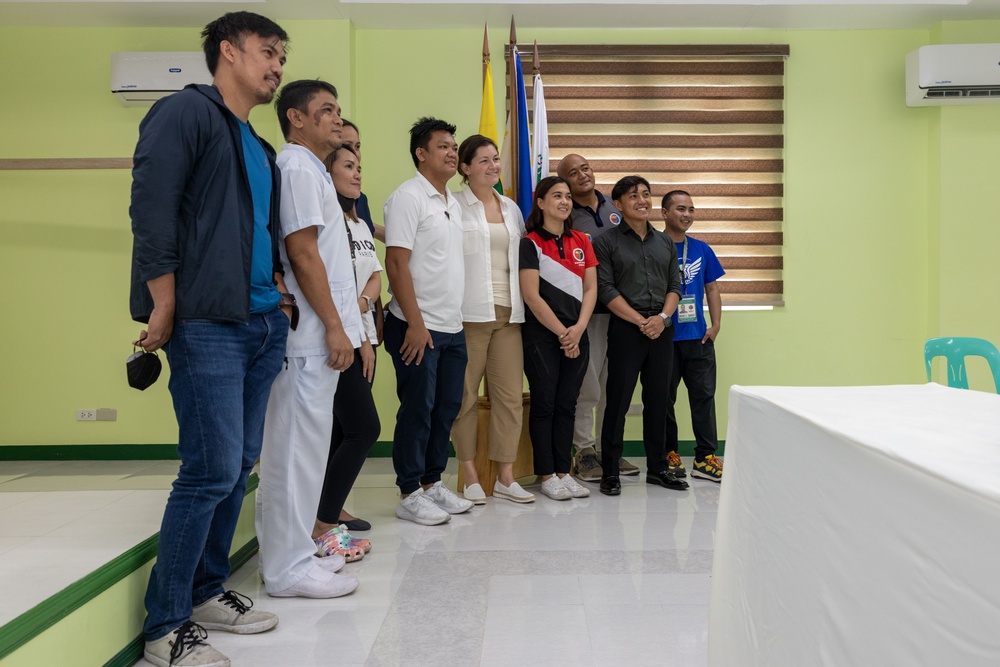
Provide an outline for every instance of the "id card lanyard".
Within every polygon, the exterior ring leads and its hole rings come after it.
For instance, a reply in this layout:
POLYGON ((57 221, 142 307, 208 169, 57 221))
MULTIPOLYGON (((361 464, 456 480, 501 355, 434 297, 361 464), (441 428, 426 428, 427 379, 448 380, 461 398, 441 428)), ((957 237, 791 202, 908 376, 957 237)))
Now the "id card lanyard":
POLYGON ((683 246, 683 252, 681 262, 681 270, 683 285, 683 293, 679 302, 677 310, 678 323, 690 323, 697 322, 697 316, 695 299, 694 295, 689 293, 689 285, 687 273, 688 239, 685 234, 683 246))

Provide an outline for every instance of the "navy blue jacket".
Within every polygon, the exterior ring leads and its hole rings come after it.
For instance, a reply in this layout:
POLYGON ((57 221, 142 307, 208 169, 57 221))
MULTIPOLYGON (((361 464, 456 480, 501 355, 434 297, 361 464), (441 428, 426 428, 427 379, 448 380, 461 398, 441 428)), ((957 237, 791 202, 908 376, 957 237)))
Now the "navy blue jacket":
MULTIPOLYGON (((252 197, 244 160, 239 122, 226 107, 218 90, 214 86, 193 84, 155 104, 140 124, 134 160, 130 213, 134 235, 130 303, 132 318, 147 323, 154 304, 145 282, 170 273, 175 273, 175 319, 207 319, 219 321, 247 322, 249 318, 251 260, 254 216, 252 197)), ((272 172, 272 192, 269 227, 272 241, 272 260, 275 272, 282 272, 278 250, 280 179, 273 147, 262 141, 272 172)))

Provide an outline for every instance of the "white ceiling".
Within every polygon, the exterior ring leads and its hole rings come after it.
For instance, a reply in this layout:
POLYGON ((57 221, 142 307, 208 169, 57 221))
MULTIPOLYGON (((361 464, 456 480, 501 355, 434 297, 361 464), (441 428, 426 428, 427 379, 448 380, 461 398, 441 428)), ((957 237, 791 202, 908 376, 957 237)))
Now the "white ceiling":
POLYGON ((109 2, 28 0, 0 0, 0 26, 201 26, 228 11, 246 9, 277 19, 349 19, 359 28, 411 29, 416 28, 476 28, 487 22, 495 27, 508 25, 513 14, 520 29, 564 27, 812 29, 926 29, 943 20, 1000 19, 1000 0, 955 0, 911 2, 896 0, 730 0, 726 1, 634 0, 627 2, 598 2, 594 0, 510 0, 506 2, 486 2, 403 0, 391 3, 380 0, 273 0, 195 1, 149 0, 109 2))

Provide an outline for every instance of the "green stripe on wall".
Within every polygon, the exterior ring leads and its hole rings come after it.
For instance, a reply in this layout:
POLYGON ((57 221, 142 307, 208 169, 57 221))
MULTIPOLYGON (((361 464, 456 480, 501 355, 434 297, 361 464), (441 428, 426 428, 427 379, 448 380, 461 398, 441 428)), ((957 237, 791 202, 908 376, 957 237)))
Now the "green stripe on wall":
MULTIPOLYGON (((100 445, 14 445, 0 446, 0 461, 9 461, 38 460, 42 461, 59 460, 63 461, 82 460, 177 460, 176 444, 102 444, 100 445)), ((390 458, 392 454, 392 441, 379 441, 370 449, 369 458, 390 458)), ((624 456, 644 456, 642 441, 625 441, 624 446, 624 456)), ((682 456, 692 456, 694 452, 694 440, 688 440, 679 442, 679 451, 682 456)), ((725 442, 720 440, 718 454, 723 455, 725 442)), ((455 456, 452 448, 449 455, 455 456)))
MULTIPOLYGON (((0 660, 45 631, 157 556, 158 532, 99 568, 0 627, 0 660)), ((233 572, 246 563, 259 548, 255 537, 230 557, 233 572)), ((259 476, 253 472, 248 479, 246 495, 250 494, 259 486, 259 476)), ((132 664, 141 657, 142 642, 140 637, 138 645, 139 651, 128 664, 132 664)), ((133 646, 133 641, 126 650, 133 646)))

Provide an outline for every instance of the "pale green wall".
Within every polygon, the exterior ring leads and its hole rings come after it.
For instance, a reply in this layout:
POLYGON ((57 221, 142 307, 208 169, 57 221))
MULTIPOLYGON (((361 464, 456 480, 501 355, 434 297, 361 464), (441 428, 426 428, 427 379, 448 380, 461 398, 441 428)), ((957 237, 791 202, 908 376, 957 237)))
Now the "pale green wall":
MULTIPOLYGON (((522 43, 789 43, 786 82, 785 307, 771 312, 726 312, 719 344, 720 435, 726 432, 726 391, 731 384, 834 385, 922 382, 921 341, 940 331, 990 337, 998 316, 987 307, 995 270, 988 260, 996 230, 986 227, 999 195, 990 185, 997 107, 908 109, 903 102, 903 63, 906 52, 933 40, 929 31, 786 31, 522 30, 522 43)), ((5 313, 0 358, 5 399, 0 406, 0 444, 174 442, 176 430, 164 380, 143 394, 125 386, 123 363, 139 327, 129 321, 127 309, 130 236, 127 212, 130 175, 125 171, 20 172, 0 171, 0 262, 10 287, 0 299, 5 313), (75 408, 118 407, 117 423, 76 423, 75 408)), ((458 124, 460 138, 477 131, 480 100, 481 30, 410 31, 356 30, 345 21, 281 21, 293 38, 285 78, 324 77, 338 85, 346 114, 362 126, 365 188, 378 219, 383 199, 414 171, 407 155, 407 128, 418 115, 438 115, 458 124)), ((123 108, 108 91, 108 56, 114 51, 197 50, 197 28, 44 29, 0 28, 0 56, 7 63, 0 113, 0 157, 130 156, 144 110, 123 108)), ((389 439, 395 406, 390 359, 381 352, 376 391, 384 426, 381 440, 389 439)), ((933 41, 988 41, 996 23, 942 24, 933 41)), ((505 30, 491 33, 500 119, 505 30)), ((264 136, 279 142, 272 109, 256 109, 251 119, 264 136)), ((639 426, 630 419, 628 439, 639 438, 639 426)))

